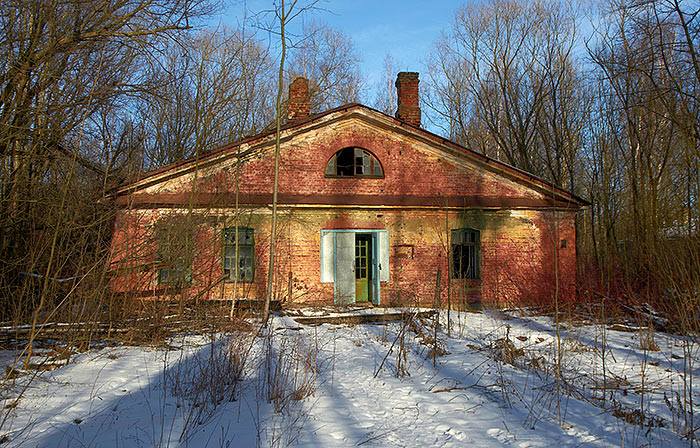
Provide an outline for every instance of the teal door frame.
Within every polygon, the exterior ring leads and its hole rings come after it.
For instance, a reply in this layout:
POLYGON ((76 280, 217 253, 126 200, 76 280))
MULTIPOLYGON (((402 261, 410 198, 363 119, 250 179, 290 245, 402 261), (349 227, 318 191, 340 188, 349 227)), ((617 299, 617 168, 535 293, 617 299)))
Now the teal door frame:
POLYGON ((355 262, 356 292, 355 299, 356 303, 371 301, 374 293, 373 281, 374 269, 373 270, 375 256, 374 253, 372 234, 364 232, 355 232, 355 262))
POLYGON ((371 275, 372 282, 370 286, 371 290, 371 300, 374 305, 380 305, 380 284, 381 280, 379 274, 379 268, 381 261, 379 242, 379 232, 371 232, 372 257, 371 270, 372 270, 371 275))
MULTIPOLYGON (((324 271, 323 255, 328 253, 323 246, 323 242, 327 240, 323 237, 330 232, 333 236, 333 261, 332 265, 333 269, 332 278, 324 281, 333 281, 334 287, 334 302, 337 303, 339 293, 337 283, 338 270, 339 270, 337 254, 337 237, 339 233, 353 233, 370 234, 372 247, 371 268, 372 272, 371 279, 371 300, 374 305, 381 305, 381 289, 380 285, 381 279, 381 271, 388 271, 388 255, 384 257, 386 266, 381 265, 382 260, 380 238, 381 233, 385 233, 386 245, 388 251, 388 230, 382 229, 349 229, 345 230, 321 230, 321 239, 322 243, 321 252, 321 279, 329 278, 324 271)), ((351 268, 354 276, 354 257, 353 260, 353 266, 349 267, 351 268)), ((340 266, 340 268, 347 269, 348 267, 340 266)), ((386 277, 388 281, 388 274, 386 277)))

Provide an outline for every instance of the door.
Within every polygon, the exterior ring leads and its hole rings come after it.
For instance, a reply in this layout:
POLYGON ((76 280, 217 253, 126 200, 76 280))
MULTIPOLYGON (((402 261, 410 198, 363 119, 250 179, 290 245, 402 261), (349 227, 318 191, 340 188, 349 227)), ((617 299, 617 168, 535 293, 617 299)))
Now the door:
POLYGON ((371 301, 375 305, 380 305, 380 282, 389 282, 388 230, 382 230, 321 230, 321 283, 333 283, 335 304, 351 304, 357 302, 371 301))
POLYGON ((355 264, 356 241, 355 232, 337 232, 335 235, 335 304, 350 304, 355 303, 356 299, 355 264))
POLYGON ((356 302, 366 302, 370 300, 371 294, 370 284, 371 280, 372 254, 371 234, 361 234, 357 233, 355 236, 355 278, 356 302))

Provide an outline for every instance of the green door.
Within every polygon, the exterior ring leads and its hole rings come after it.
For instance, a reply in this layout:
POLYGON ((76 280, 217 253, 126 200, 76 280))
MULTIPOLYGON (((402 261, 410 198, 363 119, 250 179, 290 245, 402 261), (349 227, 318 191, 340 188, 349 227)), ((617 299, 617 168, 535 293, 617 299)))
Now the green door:
POLYGON ((356 289, 356 302, 365 302, 371 299, 370 285, 371 261, 371 234, 356 234, 355 239, 355 267, 356 289))

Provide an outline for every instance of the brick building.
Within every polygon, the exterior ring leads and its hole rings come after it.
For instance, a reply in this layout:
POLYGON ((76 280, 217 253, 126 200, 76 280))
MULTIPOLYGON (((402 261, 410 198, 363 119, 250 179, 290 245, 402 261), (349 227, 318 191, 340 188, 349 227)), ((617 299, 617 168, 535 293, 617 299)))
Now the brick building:
MULTIPOLYGON (((576 270, 575 214, 587 204, 581 199, 534 176, 470 150, 422 129, 417 73, 400 73, 397 80, 398 108, 395 118, 359 104, 350 104, 310 116, 307 81, 300 77, 291 84, 287 123, 282 127, 274 290, 276 299, 298 303, 351 303, 368 301, 377 304, 432 302, 439 270, 442 301, 449 295, 453 304, 472 302, 524 303, 552 301, 556 289, 560 298, 573 299, 576 270)), ((178 295, 202 298, 263 298, 267 281, 273 184, 275 132, 269 132, 148 173, 118 189, 117 202, 120 208, 113 235, 114 289, 147 297, 178 295)))

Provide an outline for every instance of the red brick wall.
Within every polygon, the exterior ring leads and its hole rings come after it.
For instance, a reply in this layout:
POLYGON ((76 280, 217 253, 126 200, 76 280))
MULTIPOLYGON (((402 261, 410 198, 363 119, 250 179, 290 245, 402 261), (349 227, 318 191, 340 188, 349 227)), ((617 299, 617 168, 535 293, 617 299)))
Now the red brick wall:
MULTIPOLYGON (((542 198, 541 194, 529 188, 507 180, 478 167, 459 167, 442 155, 431 151, 424 145, 360 123, 337 123, 333 128, 324 128, 300 136, 291 143, 284 144, 281 151, 279 193, 284 194, 319 195, 346 194, 411 196, 476 196, 522 198, 542 198), (386 177, 382 179, 362 178, 326 178, 325 173, 327 162, 340 149, 353 146, 365 148, 373 153, 381 163, 386 177)), ((248 193, 271 193, 274 170, 272 152, 258 154, 240 166, 239 189, 243 197, 248 193)), ((197 191, 217 193, 234 191, 235 181, 235 166, 230 165, 212 174, 200 174, 197 180, 197 191)), ((171 181, 161 187, 153 187, 152 191, 187 192, 192 191, 192 184, 171 181)), ((440 199, 436 199, 436 206, 445 205, 440 199)))
MULTIPOLYGON (((317 195, 432 197, 435 202, 429 206, 400 208, 300 207, 282 208, 275 280, 277 296, 286 298, 291 274, 294 301, 332 303, 333 283, 320 283, 320 230, 325 229, 388 229, 390 244, 390 281, 382 286, 383 302, 414 297, 429 303, 433 299, 437 269, 442 269, 442 298, 446 301, 447 269, 446 237, 450 229, 469 227, 481 230, 482 276, 476 281, 451 280, 451 295, 455 300, 501 302, 552 302, 557 274, 560 298, 572 299, 576 265, 574 213, 541 210, 477 209, 450 209, 446 217, 444 197, 468 196, 542 199, 544 194, 497 174, 483 166, 455 163, 456 157, 432 149, 425 143, 359 119, 347 119, 299 134, 282 145, 279 190, 281 194, 317 195), (326 178, 326 162, 340 149, 352 146, 362 147, 372 152, 383 165, 385 178, 326 178), (561 239, 567 239, 566 248, 561 247, 561 239), (559 268, 554 270, 555 257, 559 268)), ((155 260, 157 252, 148 237, 151 225, 168 214, 183 212, 167 209, 125 210, 116 221, 113 243, 114 268, 122 273, 114 278, 114 288, 123 291, 157 291, 155 260)), ((218 204, 212 209, 195 208, 194 212, 201 220, 198 230, 198 246, 190 294, 205 290, 221 276, 221 230, 233 222, 233 204, 218 204)), ((248 207, 240 223, 255 228, 256 256, 255 283, 239 285, 237 293, 228 282, 207 291, 206 297, 263 297, 267 274, 270 216, 267 210, 248 207)), ((231 193, 235 190, 235 165, 229 160, 218 167, 149 187, 146 193, 187 192, 231 193)), ((242 198, 251 193, 265 194, 272 191, 273 159, 269 151, 247 159, 240 167, 239 184, 242 198)))
MULTIPOLYGON (((559 300, 573 300, 576 260, 573 215, 559 212, 555 220, 551 212, 450 210, 446 217, 445 210, 380 210, 340 211, 336 209, 299 209, 283 211, 280 219, 275 280, 275 296, 282 300, 288 300, 288 290, 291 272, 292 300, 297 303, 333 303, 333 283, 321 283, 320 257, 321 229, 387 229, 389 234, 390 281, 382 283, 382 304, 419 302, 427 305, 433 301, 437 269, 442 271, 441 300, 447 303, 448 260, 446 252, 446 236, 451 229, 466 227, 481 230, 481 278, 477 280, 451 279, 451 299, 454 307, 461 302, 536 303, 552 303, 555 291, 554 248, 557 240, 559 300), (567 240, 565 249, 560 247, 562 238, 567 240)), ((226 225, 231 225, 230 216, 220 213, 215 216, 209 215, 198 228, 197 252, 193 267, 193 282, 186 295, 191 298, 214 283, 221 274, 221 236, 226 225)), ((263 298, 269 257, 269 214, 252 214, 246 225, 255 228, 256 271, 254 284, 240 284, 236 294, 230 281, 212 289, 201 297, 212 298, 227 298, 240 297, 263 298)), ((148 270, 142 270, 138 276, 115 278, 115 288, 125 291, 132 290, 157 291, 157 268, 153 268, 148 276, 148 270)), ((132 221, 134 237, 126 238, 127 226, 118 226, 114 243, 115 252, 124 241, 138 238, 144 223, 133 217, 138 212, 124 212, 119 222, 132 221)), ((156 261, 156 251, 147 242, 142 245, 141 261, 156 261)), ((156 211, 157 216, 173 211, 156 211)))

